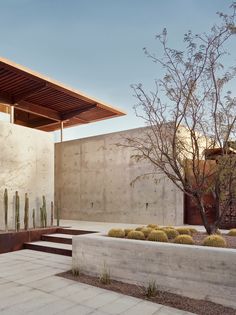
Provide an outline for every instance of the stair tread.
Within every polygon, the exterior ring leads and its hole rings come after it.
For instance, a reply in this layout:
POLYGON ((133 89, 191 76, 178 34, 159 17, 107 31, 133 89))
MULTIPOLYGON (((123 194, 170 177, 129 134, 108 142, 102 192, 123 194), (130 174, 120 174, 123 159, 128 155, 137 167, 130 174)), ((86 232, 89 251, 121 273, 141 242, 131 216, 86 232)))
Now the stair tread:
POLYGON ((68 234, 55 233, 53 234, 44 234, 41 236, 52 237, 57 238, 72 239, 72 236, 74 235, 68 234))
POLYGON ((26 242, 25 244, 35 245, 44 247, 57 248, 61 249, 72 250, 72 245, 68 244, 59 243, 44 241, 39 241, 35 242, 26 242))

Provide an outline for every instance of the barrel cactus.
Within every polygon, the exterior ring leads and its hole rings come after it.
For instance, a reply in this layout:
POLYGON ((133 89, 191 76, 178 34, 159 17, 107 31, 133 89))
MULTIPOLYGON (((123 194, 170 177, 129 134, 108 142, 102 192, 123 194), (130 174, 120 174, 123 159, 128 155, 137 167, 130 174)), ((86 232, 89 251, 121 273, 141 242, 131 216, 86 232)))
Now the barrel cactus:
POLYGON ((109 230, 108 235, 110 237, 123 238, 125 237, 125 233, 124 230, 116 228, 112 228, 114 229, 109 230))
POLYGON ((236 228, 232 229, 230 229, 230 231, 228 233, 229 236, 236 236, 236 228))
POLYGON ((125 230, 124 228, 125 236, 127 236, 130 231, 134 231, 133 230, 132 228, 126 228, 125 230))
POLYGON ((190 235, 191 235, 191 232, 189 228, 183 227, 179 227, 175 229, 177 230, 179 234, 190 235))
POLYGON ((219 247, 226 247, 227 245, 226 241, 223 237, 219 235, 213 234, 214 235, 210 235, 205 238, 204 237, 203 244, 204 246, 219 247))
POLYGON ((180 233, 176 230, 172 228, 165 228, 163 231, 165 232, 169 240, 170 239, 175 239, 179 234, 180 233))
POLYGON ((145 238, 144 233, 142 231, 138 231, 134 230, 132 231, 130 231, 127 236, 128 240, 129 239, 144 240, 145 238))
POLYGON ((164 242, 168 242, 168 238, 165 232, 160 230, 154 230, 149 234, 148 239, 150 241, 164 242))
POLYGON ((149 227, 150 228, 146 227, 141 230, 141 233, 142 231, 145 236, 145 237, 149 237, 148 236, 151 232, 153 229, 149 227))
POLYGON ((193 239, 190 235, 186 235, 182 234, 180 235, 179 235, 174 239, 174 243, 181 244, 190 245, 194 245, 194 243, 193 239))
POLYGON ((135 228, 136 231, 140 231, 144 228, 146 227, 144 226, 137 226, 139 227, 135 228))

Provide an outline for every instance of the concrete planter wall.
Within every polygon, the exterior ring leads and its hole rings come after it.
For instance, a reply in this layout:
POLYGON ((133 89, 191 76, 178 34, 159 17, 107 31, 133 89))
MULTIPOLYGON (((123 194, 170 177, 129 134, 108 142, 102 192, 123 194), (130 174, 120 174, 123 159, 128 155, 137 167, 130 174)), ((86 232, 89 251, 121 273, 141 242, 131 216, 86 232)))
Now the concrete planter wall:
POLYGON ((94 234, 73 237, 73 249, 72 253, 73 261, 73 268, 78 268, 82 272, 97 276, 103 272, 105 266, 110 272, 111 278, 125 282, 146 285, 151 281, 155 280, 160 289, 169 291, 198 299, 205 299, 236 308, 236 250, 232 249, 224 249, 199 246, 182 245, 123 239, 110 238, 100 234, 94 234))

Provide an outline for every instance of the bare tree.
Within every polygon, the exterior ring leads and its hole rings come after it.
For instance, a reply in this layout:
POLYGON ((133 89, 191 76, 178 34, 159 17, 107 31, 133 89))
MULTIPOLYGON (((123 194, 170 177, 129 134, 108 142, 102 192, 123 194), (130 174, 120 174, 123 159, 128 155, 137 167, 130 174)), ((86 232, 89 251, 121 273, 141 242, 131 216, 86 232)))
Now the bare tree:
POLYGON ((138 101, 135 107, 136 115, 144 120, 148 127, 140 137, 133 137, 127 138, 127 146, 135 149, 135 158, 140 159, 147 159, 154 167, 153 173, 161 171, 181 190, 195 201, 200 213, 204 226, 209 234, 214 233, 223 219, 232 199, 236 197, 235 185, 236 173, 236 161, 229 152, 229 142, 235 140, 236 124, 236 99, 227 88, 228 84, 235 78, 236 67, 229 67, 225 70, 224 63, 228 54, 225 48, 226 44, 236 32, 235 22, 236 2, 231 5, 232 11, 229 15, 217 12, 220 19, 219 25, 214 25, 209 32, 195 35, 190 31, 184 35, 185 50, 181 51, 169 47, 167 41, 167 29, 155 37, 162 49, 161 57, 144 49, 145 53, 152 61, 160 66, 160 71, 164 75, 159 79, 155 81, 155 90, 147 93, 141 84, 131 86, 138 101), (209 224, 204 196, 210 192, 214 197, 215 208, 218 212, 214 223, 209 224), (214 148, 219 148, 222 157, 211 167, 205 157, 207 151, 214 148), (186 177, 186 169, 191 176, 186 177))

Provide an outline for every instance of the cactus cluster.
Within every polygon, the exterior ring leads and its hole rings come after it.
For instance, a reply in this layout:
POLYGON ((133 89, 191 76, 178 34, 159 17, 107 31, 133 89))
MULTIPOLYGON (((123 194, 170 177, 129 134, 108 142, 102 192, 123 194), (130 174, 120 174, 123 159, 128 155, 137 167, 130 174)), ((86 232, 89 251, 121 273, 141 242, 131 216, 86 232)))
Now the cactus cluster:
MULTIPOLYGON (((15 230, 18 231, 20 230, 20 198, 18 190, 17 192, 16 190, 14 198, 15 218, 15 230)), ((27 230, 29 229, 29 217, 30 213, 29 206, 29 198, 27 193, 25 193, 24 210, 24 229, 27 230)), ((4 207, 4 218, 5 230, 8 231, 8 207, 9 209, 8 200, 9 202, 8 191, 5 187, 3 199, 4 207)), ((46 227, 47 225, 47 218, 46 203, 46 199, 44 195, 43 197, 43 202, 42 206, 40 210, 41 227, 46 227)), ((32 211, 32 222, 33 228, 36 228, 36 212, 34 208, 32 211)), ((51 226, 53 226, 54 212, 54 205, 52 201, 51 203, 51 216, 50 220, 51 226)), ((58 217, 58 226, 59 224, 59 215, 58 217)))

